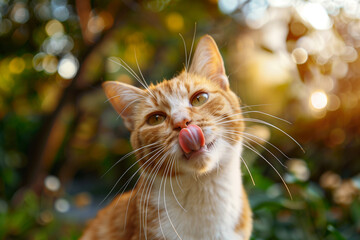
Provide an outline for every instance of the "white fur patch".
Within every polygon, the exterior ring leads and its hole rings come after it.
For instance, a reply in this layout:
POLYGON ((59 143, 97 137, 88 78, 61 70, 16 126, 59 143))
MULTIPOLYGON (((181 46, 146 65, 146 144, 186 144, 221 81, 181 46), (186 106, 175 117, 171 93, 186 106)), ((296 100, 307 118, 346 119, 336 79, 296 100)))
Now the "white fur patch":
POLYGON ((160 239, 173 240, 177 239, 190 240, 222 240, 226 239, 233 240, 240 240, 244 238, 234 231, 239 221, 243 206, 241 193, 240 152, 240 143, 235 146, 229 146, 220 152, 220 167, 207 174, 196 177, 187 175, 178 178, 177 182, 175 178, 163 180, 160 176, 156 179, 150 199, 154 206, 159 206, 162 213, 160 217, 160 224, 161 228, 157 229, 157 235, 160 239))

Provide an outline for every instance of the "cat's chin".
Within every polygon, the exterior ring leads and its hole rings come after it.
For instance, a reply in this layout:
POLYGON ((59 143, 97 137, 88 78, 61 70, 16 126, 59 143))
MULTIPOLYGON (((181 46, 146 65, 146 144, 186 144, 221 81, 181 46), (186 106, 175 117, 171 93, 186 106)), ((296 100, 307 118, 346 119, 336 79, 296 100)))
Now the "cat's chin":
POLYGON ((214 158, 214 153, 213 155, 215 141, 213 141, 200 148, 200 149, 187 154, 185 152, 183 155, 182 168, 186 171, 191 173, 202 174, 206 173, 210 171, 215 168, 217 159, 216 161, 214 158))

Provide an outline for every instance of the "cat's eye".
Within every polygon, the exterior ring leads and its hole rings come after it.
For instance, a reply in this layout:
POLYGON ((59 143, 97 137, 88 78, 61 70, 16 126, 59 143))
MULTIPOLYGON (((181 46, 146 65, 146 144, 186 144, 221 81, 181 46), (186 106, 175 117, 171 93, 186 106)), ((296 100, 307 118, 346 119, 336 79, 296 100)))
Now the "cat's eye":
POLYGON ((208 99, 209 97, 208 93, 202 92, 200 93, 198 93, 191 98, 191 105, 196 107, 199 106, 203 105, 208 99))
POLYGON ((156 113, 154 114, 149 116, 147 120, 147 123, 150 125, 154 126, 160 124, 165 121, 166 117, 166 115, 162 113, 156 113))

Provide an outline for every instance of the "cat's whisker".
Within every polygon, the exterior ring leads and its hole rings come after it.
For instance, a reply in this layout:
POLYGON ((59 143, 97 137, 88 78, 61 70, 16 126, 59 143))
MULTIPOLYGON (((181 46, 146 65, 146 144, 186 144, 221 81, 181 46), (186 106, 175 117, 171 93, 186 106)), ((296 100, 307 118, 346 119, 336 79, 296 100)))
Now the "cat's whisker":
POLYGON ((247 135, 254 138, 264 142, 269 145, 275 149, 286 158, 289 159, 290 159, 290 157, 286 155, 286 154, 273 144, 265 139, 257 136, 253 134, 251 134, 247 132, 242 132, 242 134, 247 135))
POLYGON ((244 122, 250 122, 263 124, 271 127, 275 129, 276 129, 281 132, 292 140, 305 154, 305 150, 303 148, 296 140, 283 130, 278 127, 277 127, 274 125, 262 120, 251 118, 243 118, 241 119, 236 119, 225 121, 218 123, 220 125, 224 125, 226 123, 241 121, 244 122))
POLYGON ((187 75, 189 68, 188 70, 187 57, 187 49, 185 40, 182 34, 180 32, 179 35, 180 36, 182 40, 184 45, 185 57, 185 61, 184 66, 185 64, 185 71, 187 75))
MULTIPOLYGON (((148 178, 145 178, 145 179, 138 188, 138 190, 135 196, 139 193, 142 188, 144 183, 145 183, 144 187, 141 194, 140 205, 140 214, 141 218, 140 223, 140 235, 142 231, 141 227, 142 223, 143 221, 144 223, 143 229, 145 234, 145 239, 147 239, 146 233, 145 220, 145 216, 141 213, 144 207, 143 206, 143 201, 144 191, 145 191, 147 186, 150 181, 148 181, 148 178)), ((145 167, 139 177, 139 180, 144 173, 145 175, 145 171, 150 165, 151 167, 151 161, 147 161, 148 164, 149 162, 148 166, 145 167)), ((154 172, 156 172, 156 166, 160 164, 161 161, 158 161, 154 168, 150 171, 149 175, 150 175, 154 172)), ((160 153, 155 156, 155 155, 151 158, 155 157, 155 159, 164 152, 164 148, 160 153)))
POLYGON ((147 211, 150 199, 150 195, 152 187, 160 170, 166 159, 166 158, 169 154, 168 152, 164 154, 157 163, 154 168, 150 173, 147 181, 149 185, 145 186, 144 187, 143 192, 141 196, 141 200, 140 202, 142 203, 143 194, 145 189, 146 189, 145 194, 145 196, 147 196, 145 200, 145 214, 143 218, 144 224, 144 230, 147 229, 147 215, 148 211, 147 211))
POLYGON ((128 66, 124 60, 123 60, 119 57, 111 57, 107 59, 112 62, 121 66, 122 67, 132 76, 144 87, 145 87, 139 76, 137 75, 135 71, 131 69, 132 68, 128 66))
POLYGON ((158 144, 159 145, 160 145, 159 142, 155 142, 150 144, 149 144, 141 147, 130 152, 125 155, 112 165, 101 177, 102 178, 118 164, 123 160, 133 154, 139 151, 144 149, 158 144))
POLYGON ((267 106, 274 105, 272 104, 255 104, 253 105, 249 105, 241 106, 240 109, 250 108, 254 107, 267 106))
MULTIPOLYGON (((242 135, 243 138, 252 142, 260 147, 266 151, 274 157, 283 167, 287 168, 281 161, 277 156, 264 146, 259 143, 253 139, 252 139, 249 137, 242 135)), ((225 132, 235 135, 239 135, 240 132, 240 134, 243 132, 233 131, 226 130, 225 132)))
POLYGON ((254 186, 256 185, 254 179, 250 170, 245 160, 241 155, 240 158, 242 162, 243 162, 247 170, 247 172, 248 172, 252 182, 254 186))
POLYGON ((268 163, 271 168, 273 168, 273 169, 280 178, 284 185, 291 199, 293 199, 292 195, 289 188, 288 187, 285 181, 281 175, 275 167, 260 153, 254 148, 250 145, 246 144, 243 143, 243 146, 249 149, 250 150, 251 150, 265 161, 268 163))
MULTIPOLYGON (((171 166, 169 180, 171 189, 174 197, 179 206, 186 212, 188 211, 182 206, 178 200, 178 198, 177 198, 175 193, 174 190, 172 183, 172 179, 171 175, 173 170, 173 168, 175 161, 175 156, 173 156, 170 161, 171 162, 171 166)), ((175 175, 176 177, 176 174, 175 175)))
POLYGON ((138 68, 138 70, 140 74, 144 84, 146 85, 146 89, 149 89, 149 84, 148 86, 147 82, 144 77, 140 68, 137 57, 136 50, 134 49, 135 60, 138 68))
POLYGON ((147 86, 148 85, 144 84, 140 78, 136 73, 124 60, 119 57, 115 58, 116 57, 110 57, 109 60, 110 61, 117 64, 121 66, 131 75, 146 89, 150 92, 148 92, 153 98, 157 99, 156 98, 147 86), (116 61, 113 59, 119 60, 121 61, 116 61))
MULTIPOLYGON (((158 149, 156 149, 152 151, 138 160, 127 169, 116 182, 109 192, 106 196, 99 204, 99 206, 105 201, 114 190, 115 188, 126 173, 134 166, 144 158, 150 154, 156 151, 162 151, 158 149)), ((164 148, 165 150, 165 147, 164 148)))
POLYGON ((138 101, 140 101, 140 99, 136 99, 132 101, 127 104, 118 115, 117 119, 119 119, 125 110, 134 103, 138 101))
MULTIPOLYGON (((151 161, 146 161, 138 170, 142 169, 143 170, 137 180, 134 185, 137 186, 138 183, 141 178, 141 177, 144 173, 145 170, 151 165, 151 161)), ((129 206, 130 204, 132 194, 133 196, 133 192, 135 189, 134 187, 131 191, 130 197, 128 201, 127 207, 125 215, 125 227, 126 225, 127 215, 129 206)), ((136 174, 135 172, 129 180, 130 180, 129 183, 135 175, 136 174)), ((122 193, 120 194, 123 194, 125 189, 127 188, 125 187, 122 193)), ((135 195, 135 197, 138 193, 138 190, 135 195)), ((140 188, 139 189, 140 191, 140 188)))
MULTIPOLYGON (((220 117, 222 119, 230 118, 237 115, 241 115, 249 113, 257 113, 271 117, 287 123, 290 124, 292 123, 286 120, 275 116, 261 111, 255 110, 248 110, 248 111, 237 113, 231 115, 227 115, 222 118, 220 117)), ((254 107, 266 105, 270 105, 268 104, 261 104, 259 105, 252 105, 240 107, 240 109, 244 109, 254 107)), ((215 118, 215 122, 219 122, 220 120, 219 118, 215 118)))
POLYGON ((248 111, 237 113, 230 115, 224 117, 218 120, 217 118, 215 122, 215 123, 219 122, 224 119, 233 117, 238 115, 242 115, 250 113, 256 113, 268 116, 275 119, 282 121, 286 123, 290 124, 292 123, 286 120, 275 116, 261 111, 251 110, 250 110, 248 111))
MULTIPOLYGON (((223 107, 221 106, 216 106, 218 107, 209 114, 212 116, 217 112, 219 112, 217 111, 223 107)), ((213 118, 215 119, 213 120, 219 119, 217 118, 222 118, 223 115, 222 115, 218 117, 213 118)))
MULTIPOLYGON (((176 174, 175 176, 177 184, 183 194, 184 192, 184 190, 182 188, 182 182, 180 177, 180 184, 178 178, 178 177, 176 174)), ((175 164, 176 170, 177 172, 179 168, 178 165, 178 161, 175 160, 175 164)))
MULTIPOLYGON (((219 171, 221 167, 219 161, 216 162, 217 166, 216 168, 217 172, 217 175, 219 175, 219 171)), ((215 141, 214 145, 214 149, 216 149, 218 145, 219 144, 215 141)))
POLYGON ((136 52, 134 49, 135 54, 135 58, 138 69, 143 81, 146 86, 145 88, 150 92, 152 96, 156 99, 156 98, 150 88, 143 75, 138 62, 136 54, 136 52))
MULTIPOLYGON (((262 158, 265 162, 269 164, 269 165, 276 173, 280 178, 284 185, 291 199, 293 199, 290 190, 287 185, 285 181, 281 175, 275 167, 260 153, 253 147, 252 148, 251 144, 246 144, 243 142, 232 138, 224 135, 221 136, 230 140, 241 143, 243 146, 252 151, 257 155, 262 158)), ((246 139, 245 140, 246 142, 246 139)))
POLYGON ((188 69, 191 61, 192 53, 192 52, 195 40, 197 28, 197 25, 195 21, 194 30, 193 37, 191 46, 189 56, 187 63, 187 67, 188 69))
MULTIPOLYGON (((166 184, 167 178, 166 176, 168 171, 170 170, 170 163, 169 161, 166 167, 165 181, 164 183, 163 196, 165 211, 169 220, 170 223, 174 231, 180 240, 182 240, 182 239, 176 229, 171 219, 167 209, 166 200, 166 184), (169 170, 168 169, 169 167, 169 170)), ((171 183, 171 179, 169 175, 169 177, 171 183)), ((171 175, 171 172, 168 174, 171 175)))
MULTIPOLYGON (((248 172, 254 186, 255 186, 255 182, 249 167, 248 166, 245 160, 242 156, 240 156, 240 160, 244 163, 246 170, 247 168, 247 172, 248 172)), ((227 138, 233 141, 240 142, 242 145, 242 142, 237 140, 230 137, 228 137, 222 134, 215 134, 218 136, 227 138)), ((220 168, 219 162, 218 164, 218 168, 220 168)))
MULTIPOLYGON (((155 154, 150 158, 141 166, 139 168, 128 180, 122 190, 121 194, 123 194, 126 189, 128 185, 131 181, 132 179, 137 173, 139 171, 142 169, 143 171, 140 175, 135 184, 135 187, 141 178, 141 175, 145 173, 143 172, 152 164, 150 164, 152 159, 155 157, 155 158, 161 154, 163 151, 164 153, 164 149, 163 149, 155 154), (144 167, 146 168, 143 168, 144 167)), ((133 194, 135 188, 131 190, 131 193, 128 201, 126 210, 125 215, 125 222, 124 224, 126 227, 128 209, 130 204, 131 198, 133 194)), ((141 185, 135 195, 135 196, 137 195, 141 188, 141 185)), ((121 189, 115 194, 118 195, 121 189)), ((118 203, 117 201, 116 206, 118 203)), ((140 227, 141 229, 141 224, 140 227)), ((141 232, 140 233, 141 235, 141 232)))
MULTIPOLYGON (((136 175, 140 170, 144 170, 147 169, 148 166, 150 166, 151 160, 155 159, 155 158, 163 153, 165 149, 165 147, 158 149, 159 151, 152 156, 147 160, 146 160, 144 164, 140 166, 139 167, 133 174, 125 183, 124 185, 117 193, 117 195, 122 188, 123 190, 121 194, 124 193, 124 192, 130 183, 131 181, 136 175)), ((131 166, 126 170, 126 171, 121 177, 134 166, 142 159, 151 154, 156 150, 154 150, 143 157, 137 161, 131 166)), ((140 176, 144 173, 142 172, 139 177, 138 179, 140 179, 140 176)), ((138 182, 137 180, 136 183, 138 182)))
POLYGON ((250 110, 251 111, 247 111, 243 112, 243 114, 254 113, 256 113, 268 116, 275 119, 282 121, 289 124, 293 124, 292 123, 282 118, 274 116, 274 115, 263 112, 262 111, 250 110))
POLYGON ((161 222, 160 209, 160 198, 162 186, 163 185, 164 175, 162 175, 160 185, 158 197, 158 205, 157 207, 158 217, 160 228, 161 231, 164 237, 164 239, 166 239, 165 235, 163 231, 161 222))

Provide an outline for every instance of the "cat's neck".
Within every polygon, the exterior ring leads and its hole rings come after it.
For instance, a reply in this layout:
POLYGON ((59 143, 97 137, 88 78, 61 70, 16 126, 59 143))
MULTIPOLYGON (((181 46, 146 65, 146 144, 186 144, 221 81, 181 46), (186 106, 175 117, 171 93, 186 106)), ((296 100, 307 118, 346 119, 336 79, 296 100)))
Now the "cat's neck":
POLYGON ((221 164, 216 169, 209 173, 198 176, 181 176, 169 178, 165 180, 160 177, 156 180, 152 192, 151 201, 153 205, 157 205, 161 212, 161 216, 163 229, 167 229, 165 232, 167 239, 175 239, 176 233, 182 233, 181 239, 213 239, 214 234, 218 236, 216 239, 242 239, 233 230, 238 222, 242 209, 241 194, 242 184, 240 166, 240 144, 228 152, 223 154, 219 162, 221 164))

